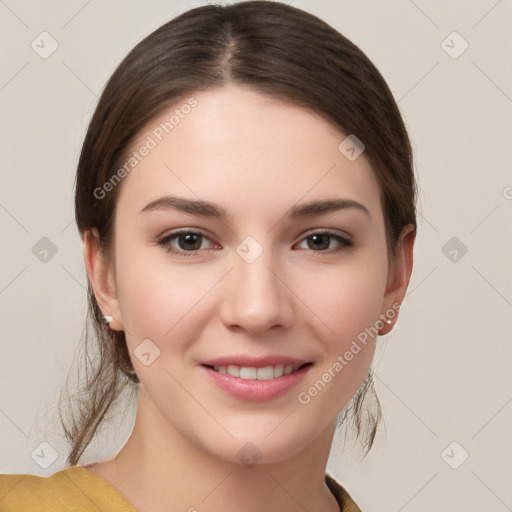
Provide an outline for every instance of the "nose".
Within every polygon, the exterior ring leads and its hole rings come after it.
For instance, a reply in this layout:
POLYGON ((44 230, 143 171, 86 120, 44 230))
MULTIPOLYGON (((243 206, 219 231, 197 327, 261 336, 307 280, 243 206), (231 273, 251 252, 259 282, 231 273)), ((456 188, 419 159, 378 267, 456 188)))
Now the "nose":
POLYGON ((240 328, 253 335, 263 334, 272 329, 286 328, 292 325, 294 316, 293 301, 293 295, 287 286, 285 277, 278 269, 276 262, 264 251, 255 262, 249 263, 236 254, 233 255, 233 268, 223 281, 223 298, 219 310, 221 319, 228 328, 240 328))

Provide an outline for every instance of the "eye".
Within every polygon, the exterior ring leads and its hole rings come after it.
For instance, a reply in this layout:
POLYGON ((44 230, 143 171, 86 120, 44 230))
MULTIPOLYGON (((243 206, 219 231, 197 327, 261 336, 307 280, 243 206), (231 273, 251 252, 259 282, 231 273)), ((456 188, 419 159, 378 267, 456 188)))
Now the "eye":
MULTIPOLYGON (((207 249, 219 249, 221 246, 213 242, 205 235, 191 230, 174 232, 166 235, 157 240, 157 244, 163 247, 167 252, 181 256, 189 256, 196 255, 199 251, 207 249)), ((353 247, 355 243, 347 238, 343 237, 336 233, 328 231, 324 231, 309 234, 299 243, 299 248, 306 249, 316 252, 330 253, 339 251, 353 247), (305 243, 306 247, 300 246, 305 243)))
POLYGON ((158 245, 163 246, 167 252, 184 256, 187 256, 197 254, 197 251, 219 246, 211 242, 208 237, 200 233, 192 231, 179 231, 164 236, 157 241, 158 245))
POLYGON ((306 243, 306 247, 301 247, 317 252, 335 252, 353 247, 354 246, 354 242, 333 232, 327 231, 311 233, 301 241, 300 244, 306 243))

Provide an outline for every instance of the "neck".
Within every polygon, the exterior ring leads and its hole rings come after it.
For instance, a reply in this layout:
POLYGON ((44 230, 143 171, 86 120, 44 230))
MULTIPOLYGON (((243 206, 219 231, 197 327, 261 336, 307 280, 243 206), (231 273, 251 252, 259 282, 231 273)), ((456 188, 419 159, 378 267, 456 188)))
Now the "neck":
POLYGON ((219 510, 226 512, 244 511, 249 512, 273 512, 314 510, 325 512, 339 512, 339 506, 325 483, 325 472, 335 427, 335 421, 307 447, 288 459, 270 464, 255 464, 250 466, 220 459, 200 447, 171 426, 159 413, 141 386, 135 424, 131 436, 116 457, 103 463, 104 469, 97 472, 114 486, 129 503, 142 512, 160 511, 165 503, 165 510, 171 512, 219 510))

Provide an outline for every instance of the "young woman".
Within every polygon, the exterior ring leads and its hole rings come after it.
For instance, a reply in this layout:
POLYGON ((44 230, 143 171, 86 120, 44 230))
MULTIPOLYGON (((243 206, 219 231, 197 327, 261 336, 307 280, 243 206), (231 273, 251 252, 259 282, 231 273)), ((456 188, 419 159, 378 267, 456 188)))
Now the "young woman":
POLYGON ((389 332, 396 321, 411 275, 416 224, 416 192, 410 143, 395 101, 379 72, 356 46, 321 20, 301 10, 276 2, 248 1, 225 6, 213 5, 192 9, 162 26, 135 47, 116 70, 103 92, 84 141, 76 180, 76 219, 83 242, 89 285, 90 313, 99 350, 71 423, 64 426, 71 443, 68 468, 46 478, 29 475, 0 475, 0 510, 5 511, 37 510, 198 511, 359 511, 348 492, 325 471, 336 425, 352 416, 366 449, 370 449, 379 419, 379 409, 364 420, 364 396, 373 392, 370 368, 378 336, 389 332), (112 405, 126 385, 138 390, 137 416, 131 436, 115 457, 86 465, 77 463, 112 405))

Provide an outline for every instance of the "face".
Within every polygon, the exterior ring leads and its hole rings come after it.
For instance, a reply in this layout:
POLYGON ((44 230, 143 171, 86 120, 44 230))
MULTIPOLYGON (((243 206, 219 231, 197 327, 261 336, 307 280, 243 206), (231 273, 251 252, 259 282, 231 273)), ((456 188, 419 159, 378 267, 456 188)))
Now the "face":
POLYGON ((126 333, 131 357, 142 387, 162 425, 218 457, 239 463, 239 449, 251 442, 266 462, 276 462, 301 451, 325 431, 358 389, 369 369, 377 337, 368 336, 368 329, 382 326, 382 314, 391 310, 395 297, 387 291, 390 282, 383 215, 378 184, 364 153, 352 162, 337 149, 346 136, 323 118, 305 109, 276 100, 239 86, 228 86, 194 94, 193 108, 181 108, 189 98, 155 118, 131 147, 136 152, 144 143, 150 148, 122 182, 116 210, 112 278, 116 292, 106 307, 126 333), (182 114, 166 125, 177 108, 182 114))

